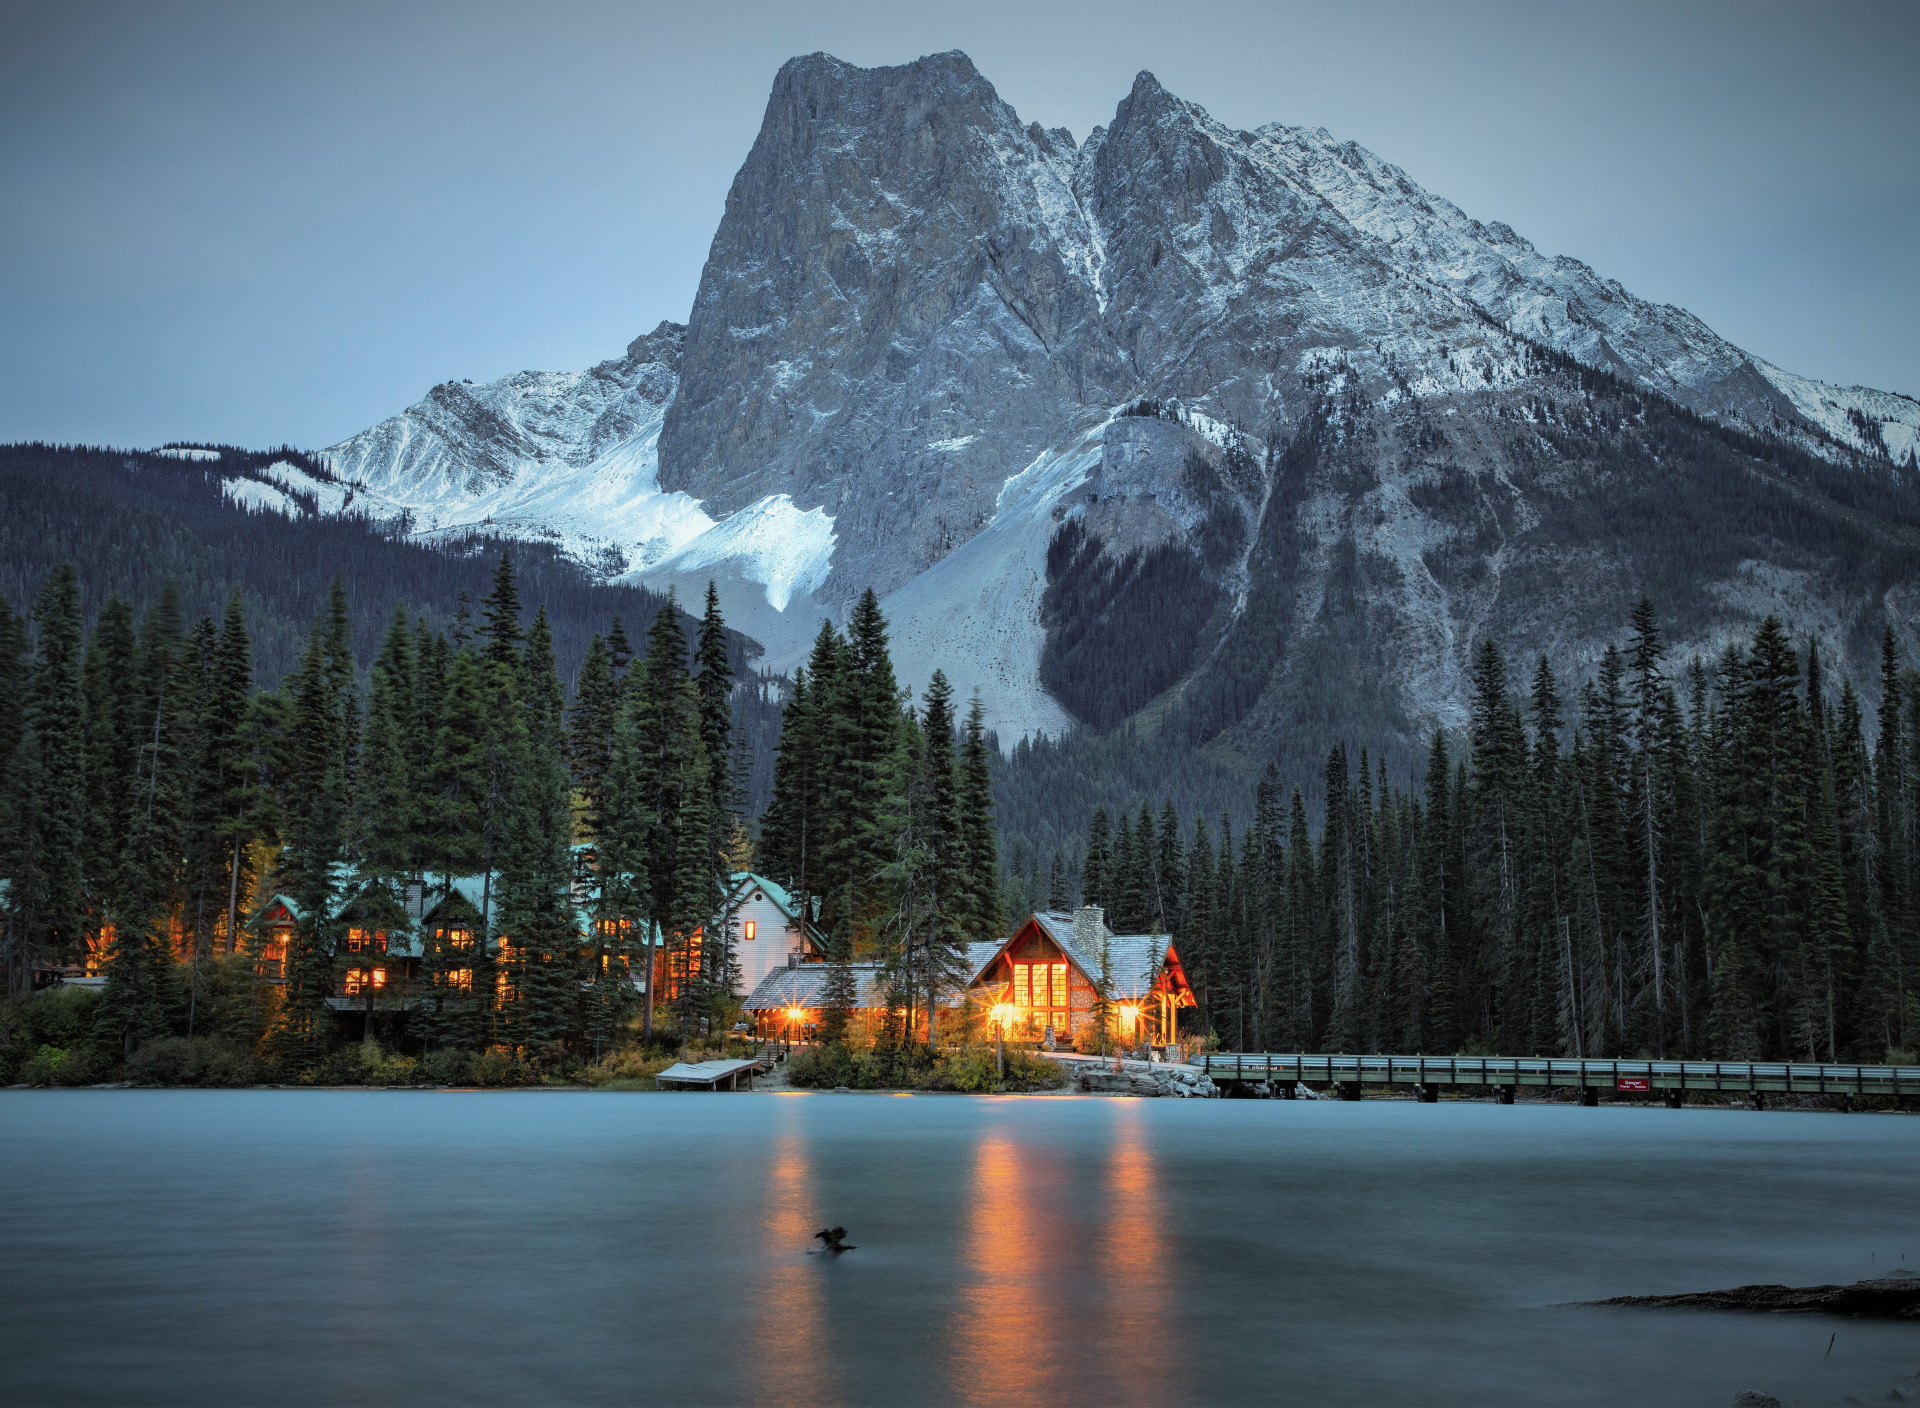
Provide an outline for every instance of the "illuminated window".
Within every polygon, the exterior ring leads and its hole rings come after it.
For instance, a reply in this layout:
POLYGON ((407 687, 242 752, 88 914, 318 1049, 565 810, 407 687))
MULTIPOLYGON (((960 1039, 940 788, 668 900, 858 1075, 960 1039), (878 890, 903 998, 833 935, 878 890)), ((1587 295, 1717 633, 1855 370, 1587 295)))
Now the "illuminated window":
POLYGON ((1017 1008, 1023 1009, 1031 1007, 1030 969, 1029 965, 1016 963, 1013 967, 1014 977, 1014 986, 1013 1005, 1017 1008))
POLYGON ((473 936, 470 930, 464 929, 452 929, 445 932, 446 941, 449 947, 455 950, 467 950, 473 947, 473 936))
POLYGON ((757 928, 757 922, 753 920, 746 920, 743 926, 743 938, 747 941, 755 940, 757 928))
POLYGON ((363 989, 364 970, 355 968, 347 970, 345 977, 345 994, 350 995, 359 994, 363 989))
POLYGON ((387 975, 385 968, 374 968, 372 972, 372 986, 376 989, 384 987, 387 975))
POLYGON ((468 968, 450 970, 445 974, 447 986, 456 990, 465 992, 471 990, 473 979, 473 970, 468 968))
MULTIPOLYGON (((1071 1004, 1069 993, 1067 963, 1061 962, 1052 965, 1051 1004, 1054 1009, 1067 1009, 1071 1004)), ((1060 1027, 1065 1025, 1065 1011, 1056 1010, 1054 1014, 1053 1025, 1060 1027)))
POLYGON ((356 953, 371 948, 365 931, 357 928, 350 928, 347 937, 347 951, 356 953))

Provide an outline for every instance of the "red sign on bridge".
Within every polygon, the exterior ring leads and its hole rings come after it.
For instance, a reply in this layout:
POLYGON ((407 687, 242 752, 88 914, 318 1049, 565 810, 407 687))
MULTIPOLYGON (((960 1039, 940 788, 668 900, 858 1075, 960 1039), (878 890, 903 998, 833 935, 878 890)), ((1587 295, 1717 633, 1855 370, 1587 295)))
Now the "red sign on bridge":
POLYGON ((1651 1088, 1650 1079, 1645 1077, 1619 1077, 1616 1081, 1616 1089, 1620 1091, 1637 1092, 1649 1092, 1651 1088))

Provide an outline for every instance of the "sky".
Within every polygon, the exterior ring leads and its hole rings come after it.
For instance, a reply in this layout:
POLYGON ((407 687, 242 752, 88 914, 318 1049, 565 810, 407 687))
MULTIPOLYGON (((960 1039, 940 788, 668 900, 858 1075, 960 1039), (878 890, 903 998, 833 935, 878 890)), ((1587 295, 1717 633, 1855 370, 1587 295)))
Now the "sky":
POLYGON ((1024 118, 1084 135, 1107 120, 1141 68, 1234 128, 1284 121, 1356 140, 1478 219, 1504 221, 1548 254, 1572 254, 1643 297, 1688 308, 1742 348, 1803 375, 1920 394, 1920 4, 1263 3, 644 4, 0 2, 0 438, 144 446, 180 440, 322 448, 396 412, 443 380, 592 366, 663 320, 685 321, 729 183, 754 139, 778 65, 814 50, 872 66, 959 47, 1024 118))

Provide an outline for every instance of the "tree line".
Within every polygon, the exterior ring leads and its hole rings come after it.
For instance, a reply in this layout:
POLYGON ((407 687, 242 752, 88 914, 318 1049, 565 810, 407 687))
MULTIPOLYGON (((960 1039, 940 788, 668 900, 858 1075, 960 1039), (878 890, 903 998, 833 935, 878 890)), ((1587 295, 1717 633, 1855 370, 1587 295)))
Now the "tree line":
MULTIPOLYGON (((503 551, 476 617, 458 608, 447 630, 397 608, 361 684, 348 596, 337 579, 282 687, 256 689, 245 606, 236 592, 221 619, 187 623, 171 583, 141 617, 116 594, 87 631, 74 569, 51 570, 24 617, 0 602, 0 945, 10 996, 24 997, 36 975, 92 957, 106 977, 89 1040, 125 1060, 150 1039, 193 1027, 202 969, 257 959, 266 937, 248 930, 255 904, 280 895, 294 918, 277 984, 254 988, 258 1054, 291 1075, 316 1069, 341 1034, 330 1003, 344 973, 371 961, 360 935, 413 936, 419 948, 405 1035, 430 1051, 510 1050, 536 1070, 653 1035, 656 1015, 683 1033, 709 1031, 733 1006, 739 979, 730 902, 735 872, 757 863, 744 803, 753 742, 735 730, 736 701, 770 707, 765 678, 737 687, 728 632, 712 585, 691 642, 669 595, 637 650, 618 618, 589 641, 571 693, 563 687, 545 609, 525 620, 514 560, 503 551), (457 877, 478 877, 478 897, 460 922, 420 926, 415 917, 455 898, 457 877), (672 1010, 637 992, 659 969, 671 974, 672 1010)), ((827 622, 784 703, 759 869, 790 883, 827 947, 829 1028, 839 1034, 857 1000, 853 964, 878 963, 908 1030, 965 975, 965 946, 1002 928, 986 732, 978 700, 961 722, 944 676, 936 675, 919 710, 895 682, 878 601, 868 592, 842 634, 827 622)))
POLYGON ((734 862, 744 856, 727 632, 712 589, 691 650, 671 597, 657 611, 638 659, 618 618, 589 642, 571 702, 561 684, 545 609, 525 625, 513 560, 503 552, 476 622, 461 610, 448 631, 396 609, 362 689, 357 683, 348 597, 337 579, 295 669, 278 690, 255 689, 245 611, 236 592, 222 620, 186 625, 170 583, 138 622, 124 598, 110 597, 91 632, 83 629, 78 579, 69 565, 51 571, 26 618, 0 604, 0 860, 7 883, 0 935, 10 993, 23 996, 35 974, 94 954, 106 976, 92 1036, 124 1054, 179 1024, 176 957, 193 968, 251 946, 246 913, 253 895, 284 894, 298 917, 261 1025, 262 1052, 291 1073, 314 1067, 336 1034, 327 999, 348 962, 350 930, 410 932, 409 888, 429 906, 460 876, 482 876, 482 932, 501 946, 424 934, 418 1035, 431 1045, 475 1049, 503 1044, 546 1062, 619 1037, 659 944, 684 949, 680 1022, 701 1021, 732 979, 726 942, 692 943, 692 934, 719 912, 734 862))
POLYGON ((1653 604, 1640 602, 1624 649, 1611 646, 1570 707, 1544 658, 1523 685, 1491 639, 1473 657, 1471 715, 1463 736, 1434 731, 1420 782, 1396 787, 1382 765, 1335 745, 1325 762, 1325 820, 1313 830, 1299 785, 1284 799, 1277 770, 1269 767, 1245 830, 1142 805, 1136 816, 1093 813, 1079 876, 1056 854, 1044 889, 1054 908, 1073 895, 1106 907, 1117 931, 1173 933, 1203 1001, 1202 1017, 1223 1043, 1238 1049, 1855 1061, 1913 1052, 1920 1029, 1920 675, 1903 667, 1890 629, 1883 640, 1879 706, 1871 718, 1849 680, 1834 691, 1814 644, 1799 653, 1776 618, 1764 620, 1748 645, 1670 671, 1653 604))
POLYGON ((828 1039, 842 1038, 857 996, 851 964, 875 963, 901 1030, 891 1035, 910 1043, 923 1022, 932 1041, 941 997, 966 981, 968 944, 1005 936, 989 757, 991 743, 977 694, 960 722, 945 673, 935 670, 919 709, 898 685, 890 658, 884 617, 871 590, 854 606, 844 634, 824 621, 806 665, 795 672, 778 746, 771 802, 761 822, 759 861, 765 873, 789 887, 804 913, 814 914, 829 952, 824 1019, 828 1039))

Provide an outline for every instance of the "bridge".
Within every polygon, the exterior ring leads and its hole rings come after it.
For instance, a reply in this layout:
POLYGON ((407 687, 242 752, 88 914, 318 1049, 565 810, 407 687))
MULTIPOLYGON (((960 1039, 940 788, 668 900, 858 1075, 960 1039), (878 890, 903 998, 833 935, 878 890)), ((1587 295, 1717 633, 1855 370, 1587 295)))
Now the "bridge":
POLYGON ((1435 1101, 1442 1087, 1492 1088, 1500 1103, 1512 1104, 1520 1087, 1576 1089, 1583 1105, 1597 1105, 1601 1091, 1664 1095, 1667 1105, 1678 1108, 1689 1090, 1744 1095, 1759 1109, 1768 1093, 1837 1095, 1847 1104, 1856 1096, 1920 1097, 1920 1066, 1850 1065, 1779 1062, 1714 1062, 1545 1058, 1399 1056, 1215 1052, 1189 1057, 1217 1083, 1265 1084, 1283 1098, 1294 1098, 1296 1084, 1322 1084, 1336 1087, 1343 1099, 1360 1100, 1365 1086, 1415 1086, 1420 1101, 1435 1101))

